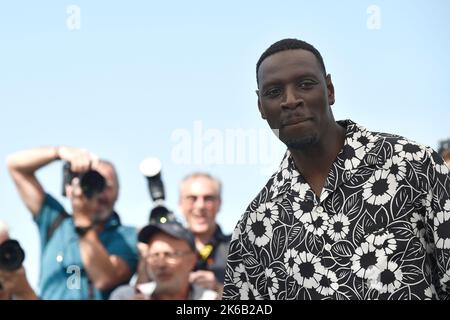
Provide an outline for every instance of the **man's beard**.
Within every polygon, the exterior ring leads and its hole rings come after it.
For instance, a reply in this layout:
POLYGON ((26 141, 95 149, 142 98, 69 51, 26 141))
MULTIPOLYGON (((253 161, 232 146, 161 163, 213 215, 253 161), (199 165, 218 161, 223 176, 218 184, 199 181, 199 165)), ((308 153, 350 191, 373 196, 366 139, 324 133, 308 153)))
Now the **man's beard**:
POLYGON ((303 151, 307 150, 318 143, 318 139, 316 135, 313 135, 304 137, 297 138, 283 139, 283 141, 287 147, 291 150, 303 151))

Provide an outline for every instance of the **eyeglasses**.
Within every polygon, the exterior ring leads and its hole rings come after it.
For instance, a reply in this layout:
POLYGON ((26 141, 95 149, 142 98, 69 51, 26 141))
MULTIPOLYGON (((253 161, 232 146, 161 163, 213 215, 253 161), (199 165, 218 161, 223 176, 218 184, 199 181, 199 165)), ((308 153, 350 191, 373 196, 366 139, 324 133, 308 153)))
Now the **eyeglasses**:
POLYGON ((183 256, 194 253, 191 251, 186 251, 184 252, 180 251, 177 251, 173 252, 157 252, 149 253, 144 257, 146 258, 148 262, 153 263, 163 258, 166 262, 171 263, 175 263, 179 261, 183 256))
POLYGON ((203 196, 199 196, 189 195, 182 198, 185 202, 192 205, 193 204, 197 201, 197 200, 202 199, 205 204, 212 204, 219 200, 219 197, 214 195, 203 196))

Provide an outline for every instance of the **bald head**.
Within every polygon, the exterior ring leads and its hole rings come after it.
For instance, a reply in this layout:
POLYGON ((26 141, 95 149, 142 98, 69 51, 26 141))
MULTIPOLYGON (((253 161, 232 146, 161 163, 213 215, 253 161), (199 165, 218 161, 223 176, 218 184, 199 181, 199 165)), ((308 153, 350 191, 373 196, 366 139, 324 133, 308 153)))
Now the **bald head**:
POLYGON ((193 232, 196 237, 204 237, 205 239, 211 236, 214 232, 216 228, 216 217, 221 205, 221 184, 219 180, 206 173, 194 173, 184 178, 181 183, 180 190, 180 197, 179 204, 180 210, 184 216, 188 225, 189 229, 193 232))
POLYGON ((104 160, 100 160, 97 165, 93 169, 97 170, 106 180, 106 186, 105 190, 101 194, 100 200, 101 210, 100 208, 101 215, 105 217, 111 213, 114 209, 115 204, 118 198, 119 192, 119 181, 117 173, 114 166, 110 161, 104 160))
POLYGON ((214 191, 220 201, 221 197, 222 186, 220 180, 207 173, 203 172, 195 172, 183 178, 180 185, 180 198, 183 194, 183 192, 187 187, 188 189, 193 180, 209 180, 212 185, 214 185, 214 191))

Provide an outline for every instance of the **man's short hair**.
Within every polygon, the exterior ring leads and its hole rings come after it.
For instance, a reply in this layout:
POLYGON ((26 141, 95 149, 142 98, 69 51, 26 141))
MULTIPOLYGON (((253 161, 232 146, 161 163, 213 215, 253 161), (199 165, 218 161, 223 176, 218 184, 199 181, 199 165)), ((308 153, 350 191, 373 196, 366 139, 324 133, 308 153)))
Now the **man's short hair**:
POLYGON ((181 194, 181 188, 185 182, 199 178, 205 178, 210 180, 214 182, 218 185, 218 198, 221 199, 222 186, 221 181, 217 178, 213 176, 208 173, 204 172, 195 172, 188 175, 183 178, 180 184, 180 196, 181 194))
POLYGON ((287 50, 303 49, 304 50, 309 51, 314 54, 318 61, 322 69, 324 76, 326 76, 326 70, 324 62, 322 57, 319 51, 315 47, 308 43, 304 41, 296 39, 289 38, 283 39, 274 43, 268 48, 264 52, 259 59, 256 65, 256 76, 258 85, 259 85, 258 74, 259 69, 262 62, 268 57, 276 53, 287 50))

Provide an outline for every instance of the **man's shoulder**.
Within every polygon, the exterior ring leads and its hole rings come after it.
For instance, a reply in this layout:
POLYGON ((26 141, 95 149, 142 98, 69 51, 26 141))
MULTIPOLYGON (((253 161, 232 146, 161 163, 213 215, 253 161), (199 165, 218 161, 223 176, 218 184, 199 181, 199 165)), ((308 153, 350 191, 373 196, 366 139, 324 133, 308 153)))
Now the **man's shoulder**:
MULTIPOLYGON (((263 187, 259 192, 252 200, 247 209, 249 211, 254 211, 258 208, 261 203, 265 203, 270 201, 275 195, 274 190, 277 188, 282 188, 279 182, 279 175, 283 168, 279 168, 277 171, 272 174, 263 187)), ((281 180, 286 181, 281 176, 281 180)))
POLYGON ((217 228, 215 233, 214 234, 214 240, 220 244, 223 243, 229 243, 231 239, 231 234, 224 234, 222 229, 220 225, 218 224, 217 223, 217 228))
POLYGON ((363 126, 351 120, 341 120, 337 123, 348 126, 347 130, 349 131, 348 134, 357 134, 366 136, 369 135, 371 136, 370 142, 387 143, 395 145, 396 144, 407 143, 416 146, 420 147, 421 149, 426 147, 412 140, 401 135, 387 132, 375 131, 370 130, 363 126))
POLYGON ((137 228, 133 226, 125 224, 123 224, 119 215, 116 211, 113 211, 111 215, 109 217, 106 222, 106 228, 113 230, 115 232, 127 234, 136 234, 137 232, 137 228))
POLYGON ((47 210, 52 211, 63 212, 63 214, 68 216, 68 214, 65 209, 61 202, 56 199, 55 197, 48 193, 45 193, 44 199, 41 206, 39 214, 43 212, 41 211, 47 210))
POLYGON ((379 164, 386 160, 395 156, 399 158, 404 158, 410 161, 416 161, 421 162, 427 159, 424 158, 431 158, 434 151, 429 147, 419 143, 402 135, 385 132, 368 130, 363 126, 350 120, 341 120, 337 122, 347 127, 347 135, 351 135, 351 137, 361 143, 366 144, 367 147, 366 152, 376 155, 379 164), (360 140, 363 135, 364 139, 360 140))
POLYGON ((435 150, 428 146, 417 142, 411 139, 401 135, 383 132, 375 132, 369 131, 375 141, 374 142, 373 147, 369 152, 378 159, 378 163, 384 166, 388 160, 395 163, 409 163, 411 168, 415 171, 420 171, 429 170, 425 168, 435 168, 439 173, 447 174, 448 170, 443 159, 435 150))
POLYGON ((249 215, 257 211, 260 206, 273 200, 275 194, 274 191, 274 184, 280 171, 281 170, 277 170, 268 180, 261 190, 258 193, 251 201, 244 212, 239 220, 238 225, 241 224, 246 225, 249 215))
POLYGON ((137 228, 133 226, 129 225, 121 225, 117 228, 120 230, 124 232, 130 233, 129 232, 133 233, 137 233, 137 228))
POLYGON ((135 241, 135 237, 137 240, 137 228, 129 225, 120 225, 115 228, 112 229, 112 233, 113 232, 122 236, 128 239, 135 241))
POLYGON ((51 195, 45 192, 45 197, 40 209, 37 214, 33 218, 39 228, 39 232, 45 237, 40 240, 46 242, 50 238, 54 231, 62 225, 64 221, 70 219, 71 217, 64 208, 62 204, 55 198, 51 195))
POLYGON ((385 132, 381 132, 371 131, 373 132, 369 132, 378 140, 383 140, 389 143, 394 144, 403 142, 407 142, 418 146, 422 146, 421 145, 411 139, 409 139, 401 135, 385 132))
POLYGON ((431 160, 433 163, 438 157, 436 152, 431 147, 417 142, 412 139, 399 135, 395 134, 380 132, 374 132, 373 134, 377 137, 379 142, 378 147, 381 148, 385 148, 389 147, 392 151, 391 153, 391 157, 395 156, 401 158, 407 159, 411 162, 417 162, 422 163, 427 160, 431 160))
POLYGON ((109 300, 128 300, 132 298, 135 294, 135 289, 132 285, 126 284, 127 285, 122 285, 113 290, 109 297, 109 300))

